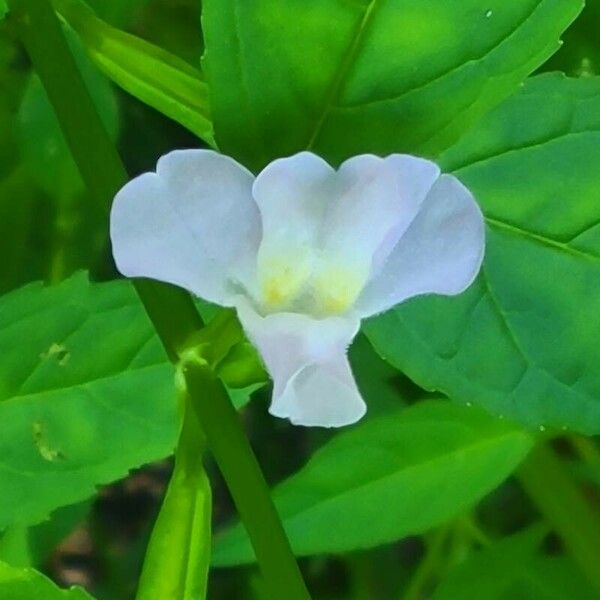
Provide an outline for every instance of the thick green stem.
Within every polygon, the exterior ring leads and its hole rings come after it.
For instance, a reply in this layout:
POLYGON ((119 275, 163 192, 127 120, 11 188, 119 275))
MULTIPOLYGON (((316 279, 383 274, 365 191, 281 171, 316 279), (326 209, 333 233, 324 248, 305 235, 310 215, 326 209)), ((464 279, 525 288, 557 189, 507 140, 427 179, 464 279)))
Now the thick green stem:
MULTIPOLYGON (((47 0, 9 0, 10 16, 45 87, 75 161, 89 191, 107 212, 115 193, 127 180, 126 171, 100 120, 68 47, 57 18, 47 0)), ((305 598, 309 597, 273 506, 256 460, 246 440, 238 417, 220 384, 212 381, 210 390, 221 390, 214 401, 210 393, 211 404, 204 402, 205 392, 195 381, 190 394, 195 407, 202 407, 199 412, 210 449, 216 457, 233 496, 237 500, 242 520, 246 525, 255 548, 261 569, 266 577, 278 590, 277 598, 305 598)), ((171 360, 177 362, 187 343, 197 335, 203 323, 189 294, 175 287, 151 281, 137 281, 134 285, 171 360)))
POLYGON ((540 445, 533 450, 517 474, 522 486, 547 522, 561 538, 567 551, 596 589, 600 592, 600 517, 587 500, 579 487, 565 468, 561 460, 549 445, 540 445))
POLYGON ((209 445, 220 469, 228 483, 229 489, 250 538, 255 554, 273 598, 289 600, 306 600, 309 596, 296 562, 290 559, 293 555, 288 541, 269 494, 269 490, 249 443, 240 426, 239 419, 222 384, 206 363, 194 359, 183 362, 183 372, 192 401, 200 421, 204 427, 209 445), (269 565, 269 569, 264 569, 264 565, 269 565))

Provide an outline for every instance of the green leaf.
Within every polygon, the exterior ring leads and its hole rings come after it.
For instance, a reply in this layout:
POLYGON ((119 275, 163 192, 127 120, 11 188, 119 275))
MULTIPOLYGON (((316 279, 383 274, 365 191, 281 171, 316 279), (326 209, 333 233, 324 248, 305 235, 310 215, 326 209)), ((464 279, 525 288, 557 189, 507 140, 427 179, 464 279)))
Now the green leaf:
POLYGON ((214 146, 213 134, 208 102, 208 89, 200 71, 179 58, 160 48, 141 39, 112 27, 95 16, 92 10, 79 0, 53 0, 54 6, 77 33, 90 57, 103 72, 118 85, 137 98, 185 127, 210 145, 214 146))
POLYGON ((433 595, 433 600, 504 600, 508 599, 563 600, 593 600, 597 596, 570 560, 563 557, 550 557, 542 555, 539 550, 543 535, 542 529, 535 527, 495 542, 489 547, 470 555, 466 561, 453 569, 438 587, 433 595))
MULTIPOLYGON (((444 401, 424 401, 404 410, 366 421, 336 436, 312 457, 305 467, 289 479, 275 488, 274 499, 295 552, 299 555, 348 551, 390 542, 406 536, 421 533, 465 511, 505 479, 532 447, 532 438, 526 433, 477 409, 464 407, 444 401)), ((251 562, 253 554, 242 526, 236 525, 217 537, 212 562, 220 566, 251 562)))
POLYGON ((583 0, 431 0, 422 3, 411 0, 314 0, 308 4, 292 0, 206 0, 203 4, 203 29, 206 47, 203 64, 208 81, 217 142, 221 150, 257 170, 274 158, 308 148, 336 163, 349 156, 369 152, 379 154, 404 151, 431 155, 447 147, 472 123, 509 94, 558 48, 560 34, 582 9, 583 0))
MULTIPOLYGON (((410 381, 405 378, 393 367, 385 362, 373 349, 370 343, 364 335, 359 333, 353 342, 349 350, 349 357, 351 368, 361 394, 368 407, 366 419, 389 411, 395 411, 399 408, 405 406, 412 390, 408 387, 410 381)), ((424 393, 419 393, 419 397, 423 397, 424 393)))
POLYGON ((2 433, 0 441, 0 526, 38 523, 57 507, 81 500, 93 494, 96 486, 123 477, 129 469, 170 454, 175 444, 176 422, 173 373, 130 284, 124 281, 97 285, 89 284, 84 274, 79 274, 55 287, 44 288, 39 284, 29 285, 0 299, 0 419, 2 433))
POLYGON ((30 550, 28 534, 28 528, 24 527, 13 527, 7 529, 0 533, 0 562, 4 561, 16 567, 25 567, 32 566, 33 562, 30 550))
POLYGON ((49 519, 35 526, 27 527, 27 532, 29 555, 31 562, 30 566, 40 568, 47 564, 59 544, 69 536, 79 526, 85 521, 93 502, 89 499, 82 502, 65 506, 58 509, 51 514, 49 519))
POLYGON ((4 18, 8 12, 8 7, 5 0, 0 0, 0 19, 4 18))
POLYGON ((61 600, 93 600, 91 596, 81 588, 75 587, 68 590, 63 590, 59 588, 50 580, 40 573, 32 569, 26 569, 14 568, 0 561, 0 597, 12 600, 61 600))
POLYGON ((536 427, 569 428, 586 433, 600 433, 600 248, 600 209, 597 192, 600 181, 600 78, 574 80, 555 74, 534 78, 517 94, 479 124, 441 158, 444 168, 451 169, 473 191, 487 219, 487 249, 483 268, 475 284, 457 298, 427 297, 413 299, 366 323, 365 331, 380 354, 425 389, 441 391, 456 400, 481 404, 494 412, 536 427))
MULTIPOLYGON (((0 490, 0 529, 10 525, 27 525, 41 521, 55 508, 82 500, 94 493, 97 486, 125 476, 130 469, 172 454, 176 438, 176 413, 174 372, 130 283, 124 280, 91 285, 83 272, 56 286, 46 288, 37 282, 0 298, 0 490)), ((238 406, 248 399, 247 390, 236 390, 233 398, 238 406)))

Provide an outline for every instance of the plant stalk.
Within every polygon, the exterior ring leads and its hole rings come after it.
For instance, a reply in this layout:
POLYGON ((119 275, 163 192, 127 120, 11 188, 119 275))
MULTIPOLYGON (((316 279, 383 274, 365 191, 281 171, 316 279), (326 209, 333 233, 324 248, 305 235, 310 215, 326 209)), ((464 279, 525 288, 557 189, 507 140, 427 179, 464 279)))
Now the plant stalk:
POLYGON ((270 496, 269 490, 248 440, 239 426, 239 418, 229 399, 222 383, 207 364, 197 359, 183 360, 182 368, 194 410, 204 427, 209 446, 226 481, 241 518, 246 528, 272 598, 291 600, 306 600, 310 598, 296 562, 287 559, 293 555, 290 545, 270 496), (262 565, 270 565, 268 570, 263 569, 262 565))
POLYGON ((551 527, 561 538, 567 551, 600 594, 600 516, 592 507, 551 446, 547 444, 537 446, 530 454, 517 473, 517 477, 530 498, 551 527))

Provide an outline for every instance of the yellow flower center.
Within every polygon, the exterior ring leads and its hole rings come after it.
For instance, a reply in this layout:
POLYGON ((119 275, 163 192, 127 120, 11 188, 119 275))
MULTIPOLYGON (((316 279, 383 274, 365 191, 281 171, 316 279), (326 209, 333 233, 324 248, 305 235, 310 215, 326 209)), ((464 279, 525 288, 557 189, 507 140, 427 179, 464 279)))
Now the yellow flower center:
POLYGON ((275 258, 271 257, 261 264, 261 289, 262 303, 268 312, 291 310, 319 316, 332 316, 346 312, 354 304, 365 282, 364 274, 358 269, 350 269, 338 263, 324 262, 305 252, 275 258))

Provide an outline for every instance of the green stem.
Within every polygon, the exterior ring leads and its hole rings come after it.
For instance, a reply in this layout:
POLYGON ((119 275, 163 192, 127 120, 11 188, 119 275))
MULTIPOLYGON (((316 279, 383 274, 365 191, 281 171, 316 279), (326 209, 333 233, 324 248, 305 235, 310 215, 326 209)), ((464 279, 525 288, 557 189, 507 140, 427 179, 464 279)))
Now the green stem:
POLYGON ((435 572, 444 550, 445 543, 449 534, 449 530, 448 526, 443 526, 433 532, 427 545, 426 554, 418 566, 403 596, 403 600, 418 600, 424 596, 424 589, 431 580, 435 572))
MULTIPOLYGON (((56 16, 47 0, 9 0, 10 16, 44 85, 83 180, 96 201, 107 211, 116 192, 127 180, 127 174, 118 154, 104 129, 69 49, 56 16)), ((267 579, 278 584, 278 598, 308 598, 299 570, 271 501, 259 467, 243 432, 238 416, 220 384, 213 382, 210 389, 222 391, 212 406, 203 405, 204 390, 195 385, 190 394, 195 407, 202 406, 202 424, 210 448, 221 468, 228 486, 237 500, 241 518, 246 525, 255 548, 260 566, 267 579)), ((177 362, 187 343, 197 335, 203 323, 189 294, 176 287, 152 281, 135 281, 134 285, 171 360, 177 362)))
POLYGON ((600 517, 593 509, 550 445, 540 445, 533 450, 517 474, 519 481, 533 502, 552 528, 562 539, 566 549, 595 588, 600 592, 600 517))
POLYGON ((231 494, 249 535, 255 554, 273 598, 289 600, 306 600, 309 596, 291 550, 289 543, 269 494, 269 490, 247 439, 241 430, 238 416, 230 401, 222 383, 218 380, 208 364, 192 359, 183 362, 183 374, 198 418, 204 427, 209 445, 220 469, 228 483, 231 494), (263 569, 263 565, 269 565, 269 569, 263 569))
POLYGON ((475 542, 482 547, 486 547, 490 546, 492 542, 485 532, 481 528, 477 522, 473 514, 468 514, 457 521, 457 526, 462 529, 469 539, 469 541, 475 542))

